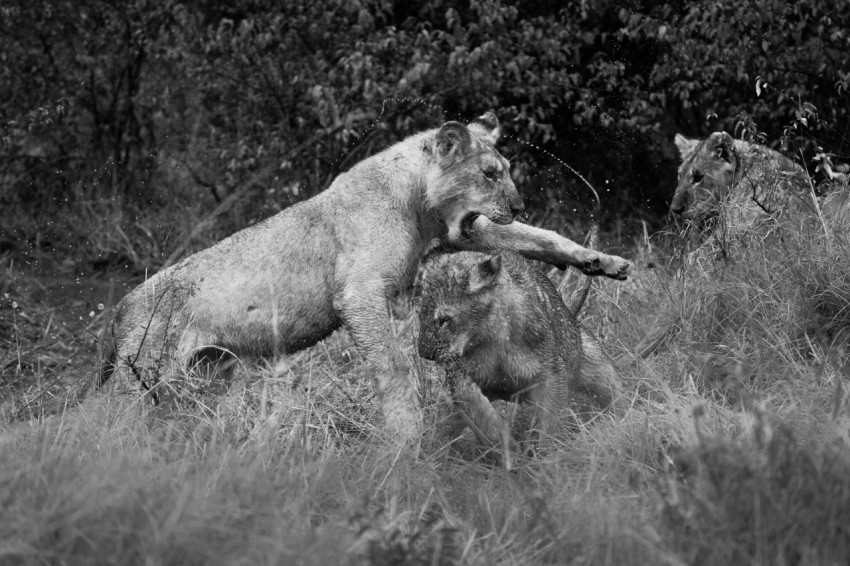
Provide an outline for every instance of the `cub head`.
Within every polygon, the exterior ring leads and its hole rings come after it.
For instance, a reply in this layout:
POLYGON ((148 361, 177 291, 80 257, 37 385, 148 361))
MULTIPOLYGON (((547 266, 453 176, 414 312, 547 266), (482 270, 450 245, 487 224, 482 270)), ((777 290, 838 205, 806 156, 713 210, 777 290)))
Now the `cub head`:
POLYGON ((498 255, 492 256, 475 252, 434 253, 424 260, 415 290, 419 306, 419 329, 418 352, 423 358, 444 363, 459 360, 489 342, 493 337, 492 318, 497 293, 492 292, 499 288, 502 277, 502 257, 498 255))
POLYGON ((741 161, 732 137, 727 132, 715 132, 704 140, 687 139, 677 133, 675 139, 682 161, 678 173, 678 184, 670 206, 672 212, 693 223, 701 224, 718 213, 720 204, 729 194, 739 170, 741 161))
POLYGON ((423 150, 430 155, 427 177, 426 197, 428 205, 447 226, 450 242, 458 239, 464 226, 468 225, 479 215, 483 215, 496 224, 509 224, 524 207, 522 200, 510 176, 508 161, 494 148, 500 134, 499 121, 493 113, 488 112, 467 125, 454 121, 448 122, 423 140, 423 150))

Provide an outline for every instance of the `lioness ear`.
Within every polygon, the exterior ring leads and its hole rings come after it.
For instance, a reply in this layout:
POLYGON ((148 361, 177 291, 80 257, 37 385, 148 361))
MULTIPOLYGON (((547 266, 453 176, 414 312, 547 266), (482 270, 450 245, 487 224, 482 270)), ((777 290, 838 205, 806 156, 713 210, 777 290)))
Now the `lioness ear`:
POLYGON ((732 157, 734 152, 733 148, 734 144, 733 138, 726 132, 717 132, 711 136, 715 138, 714 143, 714 148, 715 156, 718 158, 731 163, 732 157))
POLYGON ((471 137, 467 128, 464 124, 454 121, 448 121, 441 127, 436 136, 436 146, 439 157, 447 157, 450 153, 458 151, 464 152, 471 142, 471 137))
POLYGON ((494 285, 497 280, 502 267, 502 259, 501 255, 496 255, 488 258, 477 265, 471 272, 469 282, 469 291, 473 293, 484 289, 494 285))
POLYGON ((498 119, 493 112, 486 112, 485 114, 473 120, 473 122, 482 126, 490 140, 494 145, 498 141, 500 134, 500 124, 498 119))
POLYGON ((674 138, 674 142, 680 153, 680 158, 684 161, 691 155, 702 140, 685 138, 682 134, 677 133, 674 138))

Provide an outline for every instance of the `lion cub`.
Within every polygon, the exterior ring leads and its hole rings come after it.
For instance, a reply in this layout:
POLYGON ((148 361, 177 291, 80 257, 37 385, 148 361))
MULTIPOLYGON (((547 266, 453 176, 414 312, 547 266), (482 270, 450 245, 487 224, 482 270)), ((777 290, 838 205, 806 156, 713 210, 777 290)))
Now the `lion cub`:
MULTIPOLYGON (((516 449, 514 440, 534 440, 538 433, 558 434, 569 421, 572 414, 585 415, 614 405, 620 389, 616 372, 595 338, 581 329, 571 308, 566 305, 552 282, 531 262, 512 252, 491 255, 475 252, 451 252, 438 248, 427 255, 423 261, 417 286, 420 326, 418 350, 421 357, 435 361, 444 368, 456 411, 472 429, 481 443, 491 448, 503 448, 506 455, 516 449), (496 399, 518 402, 526 408, 514 422, 513 435, 489 401, 496 399)), ((509 456, 502 461, 510 468, 509 456)))

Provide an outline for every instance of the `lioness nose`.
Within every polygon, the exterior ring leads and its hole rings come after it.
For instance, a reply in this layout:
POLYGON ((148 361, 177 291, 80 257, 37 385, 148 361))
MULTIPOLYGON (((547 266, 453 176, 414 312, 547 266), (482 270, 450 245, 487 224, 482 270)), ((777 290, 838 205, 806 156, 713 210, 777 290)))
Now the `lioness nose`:
POLYGON ((524 210, 524 205, 523 201, 521 197, 518 193, 514 193, 510 199, 510 206, 512 214, 516 216, 524 210))

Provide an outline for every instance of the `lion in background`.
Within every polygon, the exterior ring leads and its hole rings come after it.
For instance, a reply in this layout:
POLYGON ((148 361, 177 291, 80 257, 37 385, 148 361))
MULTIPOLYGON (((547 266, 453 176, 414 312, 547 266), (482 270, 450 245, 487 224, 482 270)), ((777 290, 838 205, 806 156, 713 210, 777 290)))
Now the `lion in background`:
POLYGON ((513 221, 524 205, 510 177, 508 161, 494 148, 501 132, 497 118, 489 112, 467 125, 450 120, 438 128, 413 135, 340 174, 328 189, 159 272, 126 295, 115 308, 98 387, 111 380, 112 390, 140 392, 156 401, 167 393, 170 379, 181 379, 198 361, 287 354, 311 346, 342 325, 348 329, 359 352, 374 369, 375 384, 388 430, 399 437, 418 438, 422 428, 415 377, 403 371, 402 353, 390 338, 388 299, 397 291, 409 287, 424 249, 433 238, 442 238, 465 250, 510 250, 563 267, 573 265, 588 274, 624 279, 630 264, 621 258, 589 250, 555 233, 513 221))
POLYGON ((678 184, 671 202, 670 210, 688 222, 695 238, 704 239, 720 228, 723 238, 734 237, 768 222, 789 210, 798 211, 811 207, 810 180, 803 168, 778 152, 761 145, 734 139, 727 132, 715 132, 703 140, 689 139, 677 133, 674 141, 680 153, 682 161, 678 171, 678 184))

